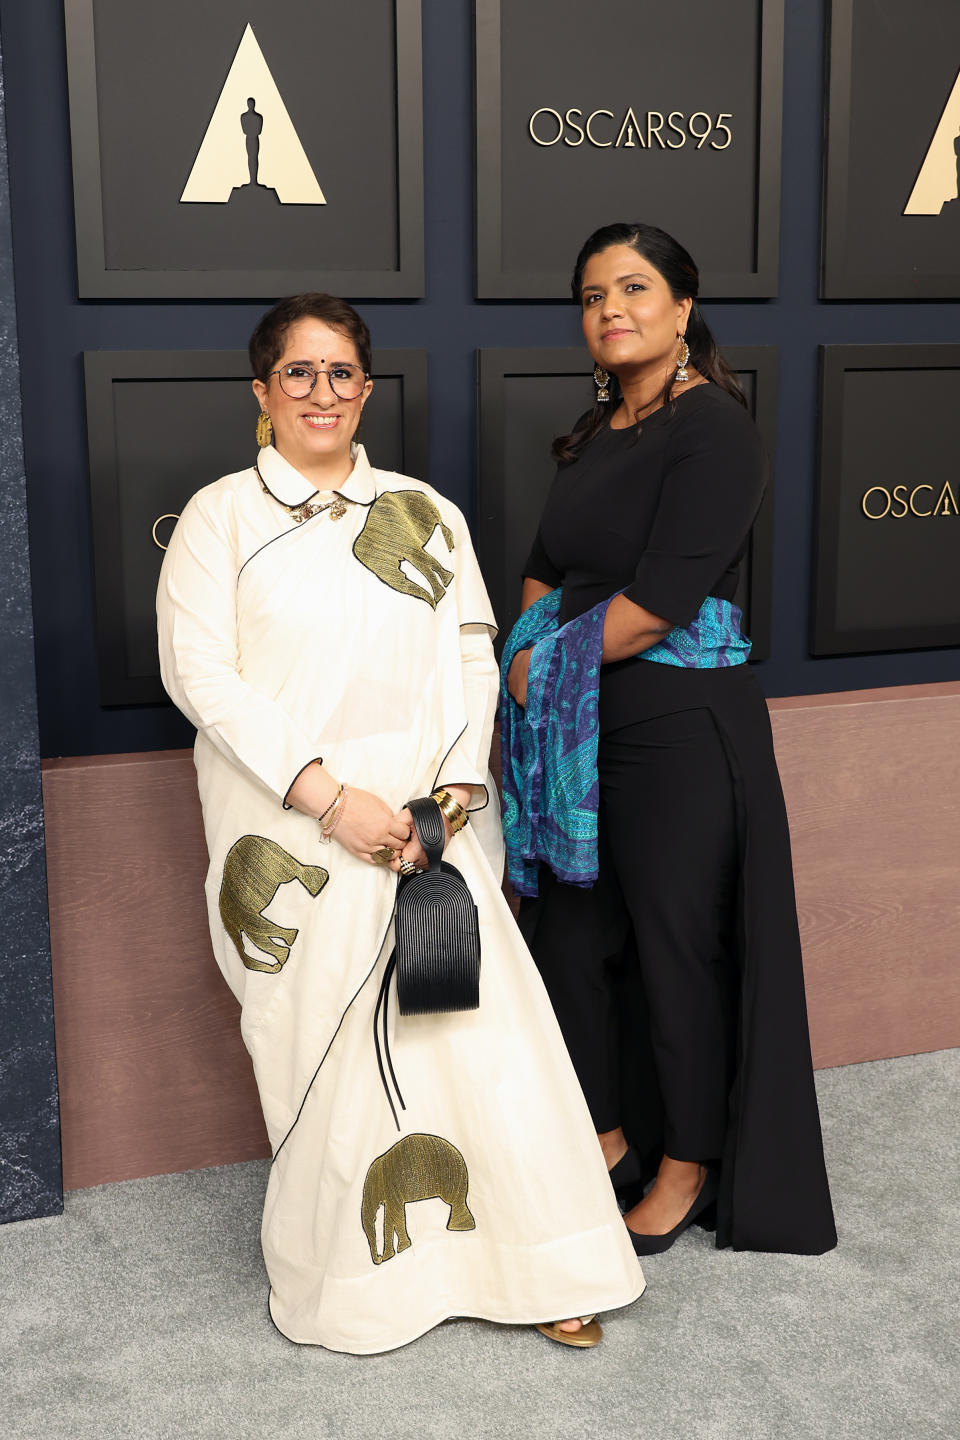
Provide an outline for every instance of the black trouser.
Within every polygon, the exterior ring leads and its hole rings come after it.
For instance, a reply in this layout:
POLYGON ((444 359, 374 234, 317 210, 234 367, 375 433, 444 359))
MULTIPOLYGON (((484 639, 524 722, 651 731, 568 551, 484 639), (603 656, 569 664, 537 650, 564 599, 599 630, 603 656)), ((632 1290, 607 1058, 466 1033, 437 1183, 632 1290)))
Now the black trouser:
POLYGON ((695 709, 640 722, 601 739, 598 761, 600 781, 601 879, 591 892, 547 881, 541 901, 532 902, 524 925, 599 1133, 623 1124, 623 1046, 650 1045, 664 1111, 664 1149, 675 1160, 717 1160, 723 1151, 736 1022, 735 906, 738 865, 734 792, 725 752, 709 710, 695 709), (647 1017, 622 1004, 637 965, 646 1001, 647 1017))

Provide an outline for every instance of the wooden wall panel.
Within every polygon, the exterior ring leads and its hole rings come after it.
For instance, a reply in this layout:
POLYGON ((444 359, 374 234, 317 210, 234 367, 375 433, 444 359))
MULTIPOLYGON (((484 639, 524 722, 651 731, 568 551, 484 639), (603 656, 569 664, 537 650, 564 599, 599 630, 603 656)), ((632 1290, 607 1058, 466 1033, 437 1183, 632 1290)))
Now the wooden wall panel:
MULTIPOLYGON (((44 781, 58 1065, 61 1093, 66 1188, 252 1158, 269 1154, 248 1057, 239 1036, 239 1012, 211 956, 203 894, 206 859, 191 753, 179 751, 44 762, 44 781)), ((790 815, 815 1065, 826 1066, 960 1045, 960 745, 960 683, 772 701, 775 741, 790 815)))
POLYGON ((820 1067, 960 1046, 960 684, 940 684, 771 701, 773 730, 790 820, 815 1066, 820 1067))
POLYGON ((190 751, 46 761, 43 768, 57 1056, 61 1100, 64 1183, 69 1190, 108 1181, 237 1161, 269 1154, 250 1062, 239 1035, 239 1009, 220 974, 211 952, 203 890, 206 856, 194 770, 190 751))

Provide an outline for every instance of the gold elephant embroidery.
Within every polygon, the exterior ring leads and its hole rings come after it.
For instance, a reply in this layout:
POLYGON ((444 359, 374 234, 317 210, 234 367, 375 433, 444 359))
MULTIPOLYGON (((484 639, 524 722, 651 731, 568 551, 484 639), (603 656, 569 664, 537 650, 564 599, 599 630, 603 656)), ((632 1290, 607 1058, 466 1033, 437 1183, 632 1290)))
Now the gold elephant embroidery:
POLYGON ((476 1221, 467 1206, 468 1174, 465 1160, 457 1148, 441 1137, 418 1133, 405 1137, 371 1163, 364 1182, 361 1216, 373 1263, 378 1265, 410 1247, 412 1243, 406 1228, 406 1204, 438 1197, 451 1207, 446 1229, 450 1231, 468 1231, 476 1228, 476 1221), (384 1209, 384 1239, 382 1255, 378 1253, 375 1227, 377 1214, 382 1205, 384 1209))
POLYGON ((439 510, 427 495, 418 491, 384 492, 373 502, 363 529, 354 544, 353 553, 361 563, 393 590, 424 600, 435 609, 454 575, 424 548, 438 526, 450 552, 454 549, 453 533, 442 521, 439 510), (424 577, 426 585, 417 584, 402 571, 401 565, 405 560, 424 577))
POLYGON ((283 926, 263 916, 281 885, 295 879, 315 898, 329 880, 329 872, 321 867, 303 864, 270 839, 255 835, 244 835, 232 846, 226 857, 219 899, 219 910, 224 926, 244 965, 252 971, 275 973, 282 968, 299 933, 297 929, 283 926), (249 955, 245 949, 244 936, 255 948, 275 957, 273 964, 249 955))

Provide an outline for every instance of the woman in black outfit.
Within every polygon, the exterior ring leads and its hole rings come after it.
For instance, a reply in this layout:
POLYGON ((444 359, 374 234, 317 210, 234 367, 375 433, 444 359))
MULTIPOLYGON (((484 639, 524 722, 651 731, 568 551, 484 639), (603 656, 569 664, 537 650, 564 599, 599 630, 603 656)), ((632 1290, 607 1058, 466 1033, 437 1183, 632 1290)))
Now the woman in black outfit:
MULTIPOLYGON (((612 225, 591 235, 578 259, 572 285, 598 386, 594 408, 554 445, 558 470, 524 574, 523 608, 561 586, 560 626, 606 600, 599 688, 599 878, 591 890, 561 883, 541 864, 539 897, 522 902, 521 923, 551 997, 593 1117, 636 1250, 643 1255, 665 1250, 692 1221, 717 1228, 718 1247, 821 1254, 836 1244, 812 1072, 787 824, 766 705, 743 652, 733 600, 741 563, 767 479, 762 446, 743 397, 697 307, 698 273, 688 253, 666 233, 645 225, 612 225), (671 663, 644 663, 641 652, 685 635, 695 641, 671 663), (704 641, 708 609, 727 626, 717 651, 704 641)), ((511 664, 507 687, 520 706, 526 701, 528 648, 511 664)))

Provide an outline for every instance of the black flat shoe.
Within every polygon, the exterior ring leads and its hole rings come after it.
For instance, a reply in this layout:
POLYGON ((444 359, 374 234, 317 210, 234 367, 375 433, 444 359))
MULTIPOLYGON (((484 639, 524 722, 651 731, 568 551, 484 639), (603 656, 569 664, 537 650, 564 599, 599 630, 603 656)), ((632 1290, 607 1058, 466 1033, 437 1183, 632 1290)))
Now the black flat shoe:
POLYGON ((700 1192, 681 1221, 670 1231, 661 1235, 648 1235, 635 1232, 627 1226, 628 1233, 637 1256, 647 1256, 663 1253, 671 1247, 680 1235, 707 1211, 709 1207, 715 1205, 719 1187, 717 1172, 708 1171, 700 1192))
POLYGON ((619 1204, 622 1210, 629 1210, 642 1199, 644 1191, 641 1156, 633 1145, 628 1143, 628 1147, 621 1159, 609 1170, 608 1174, 619 1204))

